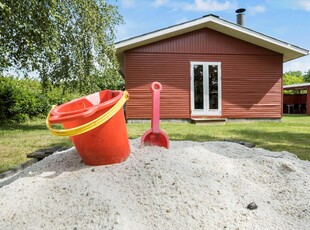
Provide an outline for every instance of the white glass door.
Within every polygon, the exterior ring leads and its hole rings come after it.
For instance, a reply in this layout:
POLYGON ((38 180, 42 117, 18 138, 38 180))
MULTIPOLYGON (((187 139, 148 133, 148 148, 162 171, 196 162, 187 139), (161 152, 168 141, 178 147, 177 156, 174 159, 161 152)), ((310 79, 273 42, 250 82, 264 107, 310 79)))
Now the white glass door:
POLYGON ((221 109, 222 105, 221 100, 222 95, 221 82, 221 62, 191 62, 191 116, 221 116, 221 109))

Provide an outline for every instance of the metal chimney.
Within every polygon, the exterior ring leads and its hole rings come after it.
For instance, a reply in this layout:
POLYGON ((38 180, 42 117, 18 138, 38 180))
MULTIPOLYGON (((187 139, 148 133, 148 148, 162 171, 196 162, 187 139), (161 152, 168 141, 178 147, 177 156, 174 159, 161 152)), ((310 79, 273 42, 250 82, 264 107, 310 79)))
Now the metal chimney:
POLYGON ((240 24, 238 25, 244 26, 244 19, 245 21, 244 16, 244 12, 247 10, 243 8, 239 8, 241 9, 237 9, 235 12, 237 13, 237 24, 240 24))

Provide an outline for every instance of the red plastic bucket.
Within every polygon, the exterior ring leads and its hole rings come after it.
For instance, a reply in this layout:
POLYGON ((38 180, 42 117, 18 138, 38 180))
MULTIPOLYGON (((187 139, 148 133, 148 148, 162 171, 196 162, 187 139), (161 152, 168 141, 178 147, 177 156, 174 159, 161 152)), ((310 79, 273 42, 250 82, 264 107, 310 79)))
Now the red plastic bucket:
MULTIPOLYGON (((55 131, 50 124, 62 123, 65 130, 63 131, 79 128, 95 122, 95 128, 77 135, 70 135, 71 140, 84 163, 88 165, 102 165, 118 163, 125 161, 128 157, 130 152, 129 142, 122 104, 128 99, 128 93, 121 91, 104 90, 81 98, 70 101, 51 110, 51 111, 47 118, 47 125, 51 132, 55 131), (96 124, 98 119, 110 113, 118 105, 120 108, 113 115, 102 124, 98 125, 96 124), (122 99, 123 103, 119 105, 122 99)), ((61 136, 69 136, 67 135, 58 135, 61 136)))

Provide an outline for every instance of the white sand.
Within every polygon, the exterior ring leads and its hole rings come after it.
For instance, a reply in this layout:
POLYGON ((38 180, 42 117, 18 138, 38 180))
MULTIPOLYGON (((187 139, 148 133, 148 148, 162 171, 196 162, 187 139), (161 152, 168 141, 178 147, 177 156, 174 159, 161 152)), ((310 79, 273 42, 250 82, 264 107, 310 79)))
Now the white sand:
POLYGON ((131 154, 128 160, 121 164, 92 167, 83 164, 73 148, 67 151, 56 153, 27 169, 22 174, 7 181, 1 180, 0 184, 7 184, 0 189, 0 229, 157 229, 256 229, 300 229, 310 230, 310 162, 298 160, 294 155, 286 152, 276 153, 257 148, 251 149, 234 143, 220 142, 172 142, 169 150, 157 147, 148 147, 140 148, 139 139, 131 141, 131 154), (256 210, 247 210, 247 204, 254 202, 259 206, 256 210))

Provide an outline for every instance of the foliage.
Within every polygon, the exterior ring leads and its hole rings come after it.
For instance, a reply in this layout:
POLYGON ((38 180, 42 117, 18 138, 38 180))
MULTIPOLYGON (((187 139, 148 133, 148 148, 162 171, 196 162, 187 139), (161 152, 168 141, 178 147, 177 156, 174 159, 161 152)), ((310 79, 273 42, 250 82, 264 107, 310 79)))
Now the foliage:
MULTIPOLYGON (((290 72, 285 72, 283 76, 283 85, 287 85, 298 84, 304 83, 304 78, 301 71, 288 71, 290 72)), ((284 94, 295 94, 297 93, 296 90, 286 90, 285 89, 284 94)))
POLYGON ((284 85, 299 84, 304 82, 304 77, 303 79, 302 72, 300 71, 288 71, 290 72, 285 72, 283 76, 284 77, 283 79, 283 83, 284 85))
POLYGON ((310 82, 310 70, 309 70, 303 75, 304 81, 305 82, 310 82))
POLYGON ((32 95, 36 94, 34 85, 24 79, 23 83, 28 83, 27 88, 29 87, 29 90, 24 87, 25 86, 22 82, 16 81, 12 78, 5 78, 1 77, 0 80, 0 120, 2 121, 10 119, 15 120, 19 122, 22 122, 28 119, 28 114, 33 116, 34 112, 35 104, 37 104, 36 98, 32 95))
POLYGON ((307 82, 310 82, 310 70, 309 70, 304 73, 304 74, 300 71, 291 71, 285 72, 283 76, 284 78, 284 85, 299 84, 307 82))
POLYGON ((117 11, 117 7, 103 0, 69 0, 65 1, 59 0, 26 0, 20 1, 2 0, 0 6, 0 28, 1 32, 0 41, 1 47, 0 70, 7 70, 10 66, 25 71, 38 71, 44 89, 47 90, 49 85, 53 84, 58 85, 64 84, 67 88, 72 87, 82 92, 86 93, 94 91, 94 85, 98 86, 95 81, 97 80, 95 73, 99 71, 104 77, 119 78, 118 69, 118 64, 114 49, 115 31, 115 26, 122 22, 122 18, 117 11))
POLYGON ((96 70, 94 76, 95 80, 97 89, 106 89, 119 90, 123 90, 125 89, 125 85, 123 77, 120 75, 116 76, 113 78, 107 76, 112 76, 109 74, 105 74, 101 72, 97 71, 96 70))
POLYGON ((53 104, 61 104, 78 96, 75 94, 69 93, 63 94, 64 90, 63 89, 64 86, 58 87, 50 87, 50 91, 45 94, 42 94, 42 89, 39 81, 25 78, 26 79, 16 79, 12 77, 0 77, 0 123, 9 121, 22 122, 28 121, 30 117, 37 116, 45 115, 49 110, 53 104))

